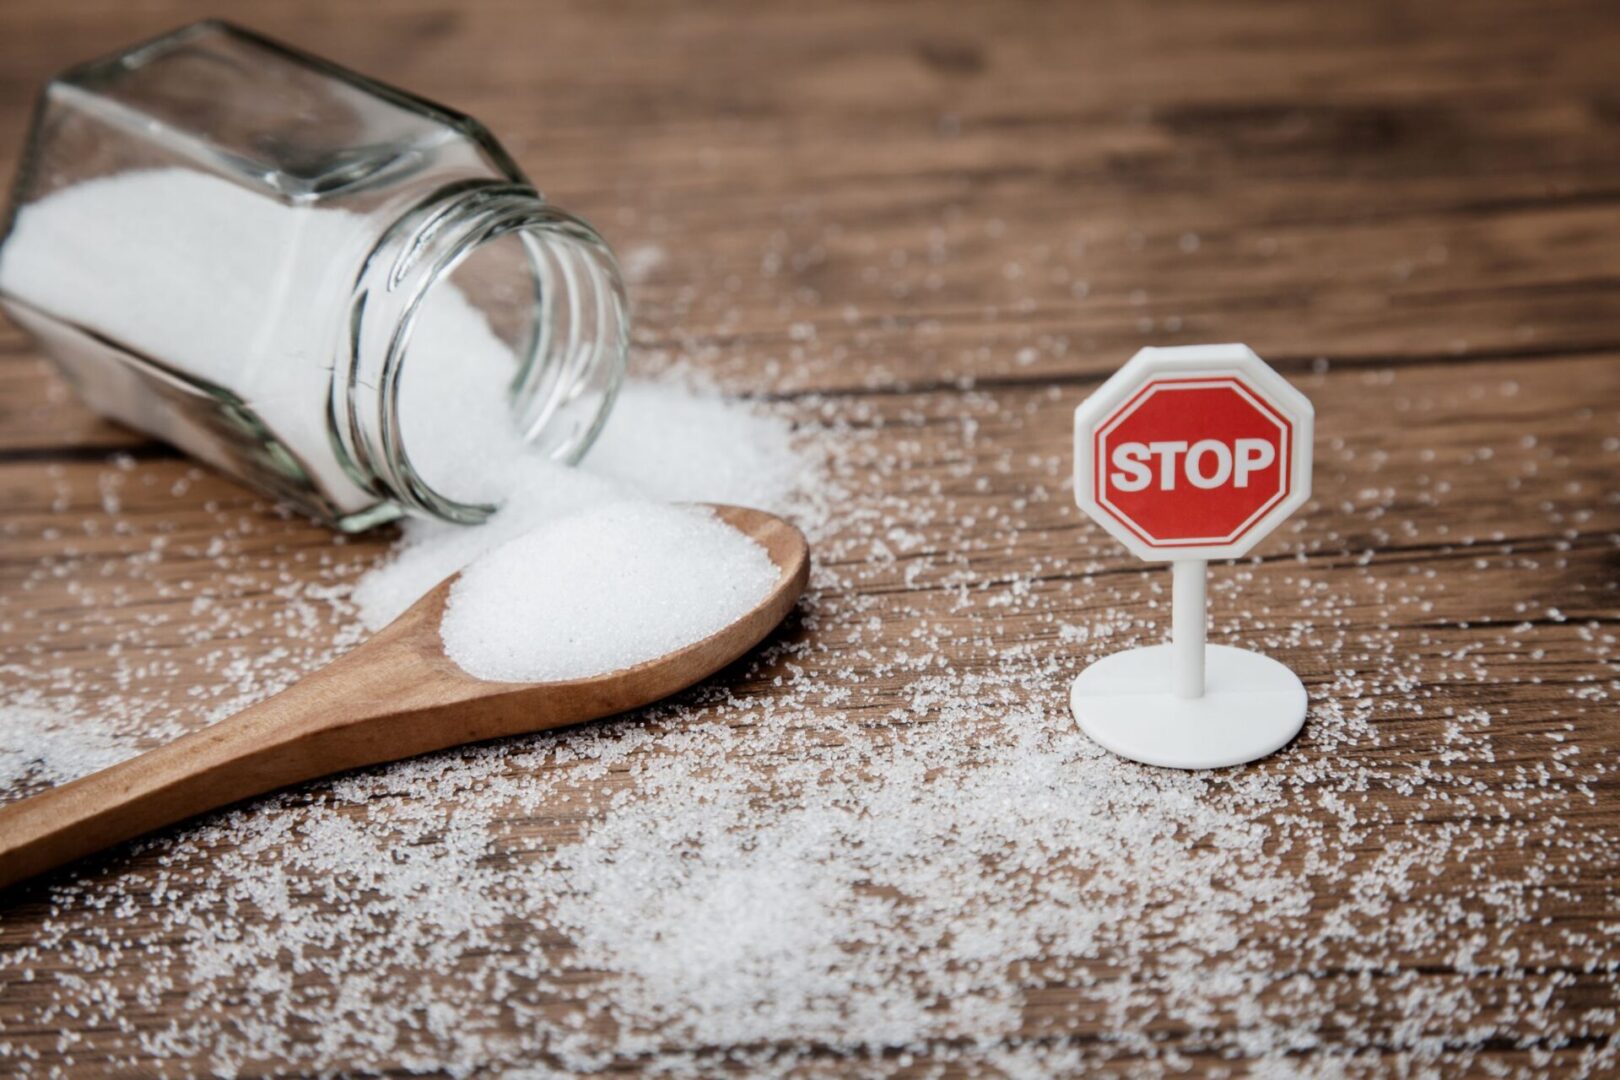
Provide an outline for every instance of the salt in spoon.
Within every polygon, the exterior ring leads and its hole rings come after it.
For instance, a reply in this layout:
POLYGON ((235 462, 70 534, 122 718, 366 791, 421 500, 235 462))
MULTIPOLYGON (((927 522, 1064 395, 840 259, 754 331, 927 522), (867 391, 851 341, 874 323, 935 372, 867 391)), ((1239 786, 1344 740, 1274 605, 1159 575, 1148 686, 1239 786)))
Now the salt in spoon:
POLYGON ((485 740, 583 723, 642 707, 687 688, 726 666, 763 640, 792 609, 808 580, 809 552, 805 537, 788 522, 760 510, 713 505, 715 516, 763 546, 778 571, 777 583, 760 603, 719 632, 672 652, 626 669, 582 679, 542 683, 486 682, 464 672, 443 650, 439 627, 455 574, 443 581, 367 642, 264 702, 117 765, 0 808, 0 888, 186 818, 283 787, 331 774, 485 740))

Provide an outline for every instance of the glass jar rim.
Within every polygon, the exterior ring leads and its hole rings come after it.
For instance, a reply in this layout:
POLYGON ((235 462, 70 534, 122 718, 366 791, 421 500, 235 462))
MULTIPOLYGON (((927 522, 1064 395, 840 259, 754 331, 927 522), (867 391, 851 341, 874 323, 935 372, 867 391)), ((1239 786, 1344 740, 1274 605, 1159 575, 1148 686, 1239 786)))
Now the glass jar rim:
POLYGON ((537 442, 556 408, 565 406, 585 418, 549 455, 571 465, 587 451, 608 417, 626 366, 629 339, 627 299, 611 248, 587 222, 546 202, 535 188, 517 183, 479 182, 445 190, 395 220, 370 252, 356 278, 330 392, 330 420, 338 454, 360 484, 416 512, 456 523, 477 524, 496 511, 494 504, 463 501, 432 485, 413 461, 401 417, 400 390, 409 360, 413 334, 425 300, 477 251, 514 235, 524 240, 532 258, 555 257, 563 267, 561 287, 535 297, 537 332, 514 382, 514 414, 540 413, 523 424, 523 441, 537 442), (567 317, 567 341, 558 339, 552 305, 562 305, 567 317), (537 366, 544 366, 550 379, 532 378, 537 366))

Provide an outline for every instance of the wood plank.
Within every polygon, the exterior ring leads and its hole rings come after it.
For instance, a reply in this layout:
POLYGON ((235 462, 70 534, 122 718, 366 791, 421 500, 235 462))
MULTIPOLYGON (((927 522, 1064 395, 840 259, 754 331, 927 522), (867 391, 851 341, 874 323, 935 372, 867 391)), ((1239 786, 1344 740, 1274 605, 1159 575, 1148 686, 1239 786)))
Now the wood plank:
MULTIPOLYGON (((1613 1007, 1613 974, 1589 969, 1587 936, 1608 918, 1614 847, 1614 776, 1601 764, 1620 749, 1607 709, 1614 688, 1613 626, 1620 616, 1612 569, 1620 506, 1607 495, 1620 393, 1613 357, 1547 362, 1533 369, 1548 376, 1514 386, 1524 365, 1470 364, 1462 381, 1449 368, 1345 372, 1304 379, 1320 411, 1319 494, 1297 532, 1272 540, 1257 561, 1214 571, 1215 638, 1263 647, 1300 671, 1318 704, 1303 746, 1264 771, 1285 780, 1280 802, 1265 815, 1281 840, 1291 813, 1322 819, 1331 803, 1298 786, 1313 759, 1354 771, 1354 792, 1327 786, 1356 807, 1334 878, 1382 880, 1379 862, 1402 850, 1460 847, 1494 886, 1546 897, 1526 904, 1539 923, 1500 928, 1478 962, 1507 963, 1517 973, 1495 990, 1470 980, 1452 957, 1467 923, 1442 920, 1433 936, 1397 949, 1374 938, 1335 940, 1326 927, 1370 903, 1352 893, 1320 895, 1302 927, 1279 945, 1267 924, 1238 921, 1235 949, 1273 964, 1264 978, 1274 995, 1294 972, 1312 980, 1311 1000, 1340 1000, 1355 1023, 1338 1036, 1399 1052, 1402 1011, 1359 974, 1372 947, 1384 979, 1401 972, 1412 1001, 1456 994, 1473 1021, 1492 1031, 1522 1031, 1514 995, 1551 972, 1565 1005, 1533 1039, 1594 1045, 1583 1010, 1613 1007), (1581 822, 1590 848, 1564 859, 1526 855, 1520 839, 1546 836, 1549 816, 1581 822), (1551 739, 1579 749, 1551 789, 1523 778, 1544 768, 1551 739), (1385 415, 1421 414, 1422 439, 1401 439, 1385 415), (1458 717, 1490 716, 1489 757, 1458 717), (1436 774, 1429 765, 1460 737, 1468 752, 1436 774), (1528 949, 1540 976, 1505 959, 1528 949)), ((944 392, 796 406, 823 422, 859 424, 841 471, 854 485, 844 506, 847 523, 821 545, 816 648, 725 680, 731 692, 769 701, 773 681, 800 667, 793 684, 852 690, 818 730, 805 714, 758 750, 759 782, 792 767, 799 738, 836 740, 853 723, 882 747, 955 719, 937 679, 945 669, 996 687, 1004 709, 1059 708, 1064 677, 1087 660, 1160 632, 1167 607, 1162 575, 1133 563, 1083 521, 1060 488, 1074 391, 944 392), (885 519, 896 505, 908 508, 907 538, 898 541, 885 519), (963 590, 983 590, 999 602, 963 607, 963 590)), ((356 567, 378 554, 377 541, 327 549, 322 534, 266 513, 206 474, 178 497, 165 484, 190 468, 181 462, 143 462, 128 472, 84 463, 63 466, 67 509, 11 495, 13 536, 3 565, 8 622, 33 628, 24 666, 93 702, 100 687, 137 686, 197 721, 198 673, 272 657, 267 682, 318 658, 336 620, 306 602, 289 612, 274 593, 299 558, 332 554, 356 567), (79 514, 87 527, 113 476, 126 534, 104 530, 66 543, 48 531, 79 514), (210 558, 204 540, 227 525, 228 554, 210 558), (154 535, 171 538, 158 565, 145 567, 154 535), (240 634, 223 657, 215 633, 240 634), (193 596, 208 594, 215 606, 198 614, 193 596)), ((1177 965, 1139 970, 1127 979, 1111 961, 1047 963, 1025 1005, 1023 1036, 1093 1047, 1120 1019, 1096 996, 1096 982, 1130 991, 1158 975, 1174 985, 1177 965)), ((496 812, 503 845, 527 858, 573 841, 582 825, 610 809, 628 775, 529 808, 517 797, 496 812)), ((204 829, 104 861, 91 877, 160 874, 172 889, 217 897, 214 861, 232 859, 204 829)), ((386 830, 399 797, 376 777, 362 783, 365 801, 346 805, 340 785, 313 784, 277 804, 291 827, 335 813, 386 830)), ((1477 902, 1478 884, 1452 862, 1450 871, 1409 884, 1402 900, 1412 911, 1465 911, 1477 902)), ((166 926, 162 904, 135 901, 147 934, 146 956, 184 954, 185 930, 166 926)), ((34 965, 25 946, 47 913, 41 896, 16 910, 3 939, 34 965)), ((35 989, 9 1005, 8 1029, 41 1005, 35 989)), ((1203 1035, 1175 1022, 1148 1026, 1195 1047, 1203 1035)), ((531 776, 525 757, 499 770, 510 782, 531 776)), ((79 931, 145 941, 142 930, 79 931)), ((162 1009, 139 1020, 139 1031, 168 1022, 162 1009)), ((1462 1034, 1435 1014, 1425 1020, 1436 1032, 1462 1034)), ((504 936, 500 956, 534 945, 504 936)), ((571 953, 565 941, 545 946, 559 963, 571 953)), ((143 978, 134 968, 120 976, 131 987, 143 978)))
MULTIPOLYGON (((560 203, 596 219, 624 256, 638 307, 638 362, 648 371, 686 363, 794 418, 833 458, 811 599, 764 656, 663 707, 567 738, 510 741, 308 785, 109 855, 0 903, 0 1071, 19 1074, 464 1072, 524 1062, 571 1071, 913 1075, 1197 1073, 1603 1075, 1616 1070, 1620 797, 1613 704, 1620 689, 1620 326, 1614 310, 1620 123, 1612 76, 1620 19, 1600 3, 1356 4, 861 5, 466 4, 405 0, 377 12, 301 2, 244 4, 233 18, 481 116, 560 203), (1213 639, 1264 649, 1301 672, 1314 704, 1303 740, 1257 768, 1196 781, 1110 766, 1064 720, 1066 681, 1087 661, 1162 633, 1169 585, 1080 518, 1066 486, 1071 409, 1139 344, 1244 339, 1288 373, 1318 406, 1317 498, 1249 560, 1212 571, 1213 639), (657 967, 685 1010, 663 1023, 633 972, 676 955, 609 911, 568 907, 559 879, 630 889, 610 860, 709 799, 714 831, 739 831, 736 887, 805 882, 787 852, 814 826, 864 878, 849 887, 836 1010, 817 1012, 797 983, 769 984, 737 1014, 703 1004, 753 987, 748 970, 657 967), (625 935, 618 953, 579 910, 625 935), (775 1026, 750 1011, 767 998, 784 1010, 775 1026), (986 775, 1026 784, 1005 802, 986 775)), ((163 742, 312 669, 357 640, 343 590, 387 550, 389 531, 342 541, 80 406, 17 330, 0 326, 0 696, 98 718, 122 751, 163 742)), ((192 4, 75 1, 0 7, 0 174, 14 168, 34 88, 54 70, 192 18, 192 4)), ((672 909, 701 892, 685 877, 659 885, 672 909)))
MULTIPOLYGON (((1582 352, 1615 346, 1607 304, 1615 279, 1607 241, 1620 159, 1620 127, 1606 98, 1604 33, 1570 35, 1583 9, 1499 5, 1436 37, 1429 19, 1375 5, 1356 15, 1283 14, 1265 4, 1206 12, 1201 5, 1171 5, 1150 17, 1114 9, 1098 24, 1052 12, 975 10, 943 36, 925 20, 831 8, 811 27, 788 12, 750 14, 748 49, 729 48, 739 15, 674 20, 636 10, 562 12, 530 50, 495 47, 513 12, 501 7, 445 19, 425 4, 363 41, 321 32, 329 13, 266 10, 262 28, 295 41, 334 43, 343 61, 450 101, 488 120, 553 197, 601 222, 625 252, 657 250, 664 265, 641 286, 642 336, 649 345, 720 351, 733 383, 745 386, 762 357, 777 360, 773 381, 781 389, 847 389, 892 383, 1098 375, 1141 342, 1245 339, 1266 355, 1302 366, 1316 357, 1371 361, 1582 352), (607 62, 582 43, 599 33, 639 59, 607 62), (791 325, 815 330, 816 350, 783 335, 791 325)), ((38 80, 75 56, 149 31, 152 17, 108 14, 91 36, 51 37, 52 26, 8 34, 17 73, 38 80)), ((16 106, 0 154, 14 154, 26 111, 16 106)))

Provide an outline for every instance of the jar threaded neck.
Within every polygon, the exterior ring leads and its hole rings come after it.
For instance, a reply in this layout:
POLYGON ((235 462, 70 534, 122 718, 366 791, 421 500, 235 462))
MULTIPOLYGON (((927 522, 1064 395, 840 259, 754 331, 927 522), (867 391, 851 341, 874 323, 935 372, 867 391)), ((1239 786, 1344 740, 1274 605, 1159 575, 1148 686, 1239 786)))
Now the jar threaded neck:
MULTIPOLYGON (((528 327, 514 346, 512 366, 500 389, 514 440, 553 460, 574 463, 586 452, 606 419, 625 369, 629 337, 627 300, 612 250, 586 222, 546 203, 535 189, 523 184, 487 182, 444 191, 400 217, 373 248, 357 276, 334 367, 329 418, 336 449, 358 484, 407 510, 458 523, 479 523, 494 511, 496 501, 448 491, 441 474, 429 477, 422 467, 423 444, 414 444, 401 405, 401 385, 412 365, 459 365, 434 373, 439 378, 488 378, 490 373, 469 368, 455 350, 429 352, 414 346, 426 302, 435 290, 454 289, 450 279, 473 255, 501 241, 520 251, 527 288, 516 294, 528 327)), ((453 462, 456 469, 473 470, 490 467, 486 461, 453 462)), ((489 418, 467 417, 471 425, 489 418)))

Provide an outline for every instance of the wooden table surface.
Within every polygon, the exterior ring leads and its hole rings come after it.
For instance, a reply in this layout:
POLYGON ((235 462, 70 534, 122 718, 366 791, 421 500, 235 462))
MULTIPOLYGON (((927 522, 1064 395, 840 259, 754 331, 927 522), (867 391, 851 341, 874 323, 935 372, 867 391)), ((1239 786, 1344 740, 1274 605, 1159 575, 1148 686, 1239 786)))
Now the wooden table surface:
MULTIPOLYGON (((408 0, 383 6, 253 1, 232 6, 233 19, 483 118, 555 200, 595 221, 632 265, 640 363, 682 358, 733 393, 765 399, 840 446, 840 499, 817 544, 822 568, 812 608, 783 633, 799 649, 718 681, 765 714, 782 678, 819 680, 769 745, 721 734, 725 767, 784 769, 822 742, 905 748, 953 726, 991 745, 1021 718, 1062 741, 1066 680, 1089 659, 1158 632, 1166 585, 1078 515, 1065 482, 1071 408, 1141 345, 1244 340, 1312 397, 1319 414, 1315 500, 1246 562, 1212 570, 1213 639, 1263 647, 1302 674, 1314 706, 1302 740, 1260 767, 1177 783, 1072 752, 1078 770, 1205 801, 1224 822, 1152 836, 1129 903, 1085 893, 1094 847, 1059 847, 1038 877, 1001 882, 1020 907, 1059 903, 1029 881, 1063 879, 1122 928, 1078 943, 1037 910, 1023 950, 965 962, 964 935, 994 931, 989 893, 969 891, 934 945, 950 964, 876 954, 919 985, 916 1014, 879 1025, 852 1004, 838 1022, 673 1020, 638 1041, 615 993, 577 973, 541 992, 468 983, 540 954, 567 968, 568 935, 505 922, 462 939, 450 961, 391 955, 389 922, 358 919, 352 894, 325 894, 298 847, 334 821, 385 821, 384 805, 438 803, 378 770, 359 809, 340 783, 317 784, 93 862, 0 899, 0 1072, 277 1075, 536 1068, 930 1075, 1195 1072, 1614 1075, 1620 964, 1620 650, 1620 7, 1594 2, 669 5, 408 0), (449 988, 412 1023, 368 1029, 382 998, 415 993, 400 963, 449 988), (1206 889, 1247 898, 1213 923, 1171 863, 1226 851, 1206 889), (254 892, 284 863, 298 903, 254 892), (293 916, 344 940, 290 943, 293 916)), ((93 713, 117 707, 148 744, 198 723, 232 691, 274 689, 351 640, 347 621, 295 587, 364 569, 387 550, 389 533, 343 543, 78 405, 26 337, 0 325, 0 696, 93 713)), ((0 175, 13 172, 36 88, 55 71, 213 10, 185 3, 61 0, 0 6, 0 175)), ((569 776, 564 754, 495 747, 508 782, 543 770, 554 786, 492 820, 544 853, 653 792, 636 762, 569 776)), ((449 824, 415 840, 428 874, 451 869, 449 824)), ((1128 785, 1108 795, 1108 818, 1132 816, 1128 785)), ((663 739, 685 723, 679 708, 655 718, 663 739)))

